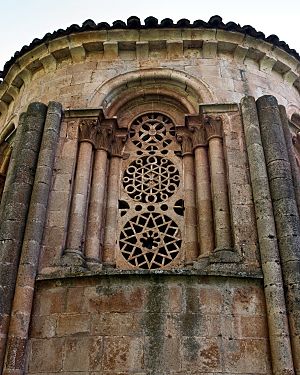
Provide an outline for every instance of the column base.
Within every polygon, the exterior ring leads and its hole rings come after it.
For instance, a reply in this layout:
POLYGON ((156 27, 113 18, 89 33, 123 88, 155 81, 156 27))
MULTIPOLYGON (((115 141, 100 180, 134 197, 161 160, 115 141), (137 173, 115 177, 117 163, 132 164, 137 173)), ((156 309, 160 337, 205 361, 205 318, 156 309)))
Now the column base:
POLYGON ((94 272, 102 271, 103 267, 102 263, 100 263, 98 259, 90 258, 86 258, 86 264, 89 270, 93 271, 94 272))
POLYGON ((242 262, 242 257, 235 249, 231 248, 217 248, 211 253, 209 253, 201 255, 196 259, 193 265, 193 268, 198 270, 203 269, 207 267, 212 264, 221 263, 229 263, 229 264, 242 262))
POLYGON ((231 248, 217 248, 211 253, 210 258, 210 262, 213 263, 238 263, 242 261, 242 257, 241 256, 235 249, 231 248))
POLYGON ((66 249, 61 259, 61 264, 64 266, 75 266, 86 267, 86 262, 81 252, 81 251, 73 249, 66 249))

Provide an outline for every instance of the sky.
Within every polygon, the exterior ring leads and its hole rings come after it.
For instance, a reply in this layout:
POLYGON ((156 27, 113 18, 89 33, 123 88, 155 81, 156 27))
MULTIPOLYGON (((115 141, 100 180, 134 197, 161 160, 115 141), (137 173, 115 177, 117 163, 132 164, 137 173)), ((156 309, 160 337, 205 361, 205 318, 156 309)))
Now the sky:
POLYGON ((300 26, 299 22, 300 6, 300 0, 159 0, 97 0, 0 0, 0 70, 15 52, 21 49, 23 45, 28 44, 35 38, 41 38, 48 32, 52 32, 60 28, 65 28, 75 23, 81 25, 86 19, 92 19, 97 23, 106 21, 111 24, 114 20, 120 19, 126 21, 128 17, 135 15, 143 20, 149 16, 154 16, 160 21, 164 18, 171 18, 176 22, 183 17, 192 21, 199 19, 206 21, 212 16, 217 14, 221 16, 224 22, 234 21, 242 26, 247 24, 252 26, 266 35, 275 34, 292 48, 300 52, 300 26))

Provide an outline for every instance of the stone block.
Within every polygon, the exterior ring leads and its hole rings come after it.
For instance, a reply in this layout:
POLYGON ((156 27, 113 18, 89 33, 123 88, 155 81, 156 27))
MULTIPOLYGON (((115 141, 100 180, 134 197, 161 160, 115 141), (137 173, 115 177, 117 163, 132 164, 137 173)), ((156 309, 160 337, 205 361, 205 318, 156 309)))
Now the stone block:
POLYGON ((120 336, 121 337, 104 337, 103 348, 103 370, 109 371, 117 373, 121 371, 136 372, 142 370, 143 364, 143 340, 140 338, 133 338, 128 336, 124 337, 120 336))
POLYGON ((233 297, 233 311, 235 314, 248 315, 265 315, 265 304, 264 299, 263 290, 257 287, 253 286, 247 287, 239 287, 234 290, 233 297))
POLYGON ((60 372, 62 369, 63 363, 63 353, 64 339, 58 338, 50 338, 48 339, 31 339, 29 349, 29 373, 43 373, 60 372))
POLYGON ((57 320, 56 316, 39 316, 38 318, 36 317, 32 319, 30 335, 33 338, 48 338, 55 337, 56 327, 56 320, 57 320))
POLYGON ((61 313, 65 312, 66 296, 66 289, 63 287, 59 287, 55 288, 49 289, 46 288, 39 291, 36 296, 34 314, 38 316, 50 315, 56 313, 61 313))
POLYGON ((211 288, 200 288, 199 293, 199 295, 200 311, 205 314, 215 313, 216 314, 221 313, 222 309, 222 307, 224 304, 224 298, 220 290, 211 288))
POLYGON ((67 289, 67 302, 66 311, 69 313, 81 313, 84 309, 84 287, 72 287, 67 289))
POLYGON ((184 336, 182 340, 182 354, 183 352, 182 366, 183 370, 188 371, 194 371, 199 373, 212 372, 222 372, 222 367, 221 360, 222 356, 221 341, 214 338, 198 337, 193 336, 189 337, 184 336))
POLYGON ((113 60, 118 57, 118 42, 112 41, 108 41, 103 43, 104 51, 104 59, 107 60, 113 60))
POLYGON ((57 326, 56 330, 57 336, 67 336, 81 334, 88 334, 90 331, 90 315, 88 314, 63 314, 58 317, 57 322, 57 326))
POLYGON ((225 371, 232 374, 249 373, 262 374, 269 373, 270 370, 268 364, 268 349, 266 340, 258 339, 256 340, 250 339, 246 340, 224 340, 225 362, 225 371))
POLYGON ((170 312, 174 313, 181 312, 182 310, 182 288, 178 286, 172 286, 172 284, 169 288, 168 293, 168 308, 170 312))
POLYGON ((72 338, 70 337, 65 339, 64 351, 63 364, 63 371, 89 371, 89 356, 90 355, 89 351, 90 347, 89 348, 90 338, 88 337, 80 337, 72 338))
POLYGON ((203 51, 203 58, 206 58, 211 59, 216 58, 217 53, 217 49, 218 43, 219 42, 211 40, 213 41, 205 41, 204 40, 202 49, 203 51))
POLYGON ((180 337, 160 337, 158 341, 155 337, 145 337, 145 344, 144 363, 145 369, 148 369, 149 373, 153 372, 154 373, 172 373, 181 369, 181 360, 182 358, 180 350, 180 337))
POLYGON ((90 71, 85 71, 81 72, 77 72, 72 76, 71 85, 75 85, 79 84, 90 83, 92 80, 92 72, 90 71))
POLYGON ((86 288, 84 295, 85 305, 85 309, 90 312, 96 313, 109 312, 133 312, 142 311, 144 307, 145 299, 145 292, 143 288, 137 287, 129 287, 125 288, 119 287, 103 287, 99 286, 97 287, 86 288))
POLYGON ((265 317, 261 316, 241 316, 239 317, 240 321, 241 337, 246 338, 267 338, 268 336, 267 322, 265 317))
POLYGON ((143 314, 137 313, 111 313, 93 314, 91 317, 91 333, 102 336, 136 336, 142 334, 142 324, 143 314))

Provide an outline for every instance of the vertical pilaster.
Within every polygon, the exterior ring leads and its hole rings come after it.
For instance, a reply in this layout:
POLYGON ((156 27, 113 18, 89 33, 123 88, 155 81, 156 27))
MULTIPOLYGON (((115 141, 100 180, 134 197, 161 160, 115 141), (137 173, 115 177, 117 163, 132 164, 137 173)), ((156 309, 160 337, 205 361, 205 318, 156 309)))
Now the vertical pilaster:
POLYGON ((115 257, 117 238, 117 227, 118 205, 119 194, 120 178, 120 170, 121 164, 122 152, 124 144, 126 137, 122 136, 116 136, 112 143, 111 157, 109 165, 109 172, 107 188, 107 198, 106 213, 105 228, 103 250, 103 263, 114 266, 116 262, 115 257))
POLYGON ((109 151, 112 135, 112 130, 109 128, 104 128, 100 126, 97 133, 96 140, 96 148, 94 158, 93 172, 90 195, 90 200, 88 213, 86 237, 85 248, 85 256, 89 265, 98 264, 100 261, 102 248, 101 237, 103 230, 105 199, 107 184, 108 149, 109 151))
POLYGON ((30 200, 41 141, 47 107, 41 103, 33 103, 28 106, 26 117, 22 116, 24 130, 21 130, 19 141, 18 154, 13 153, 13 162, 8 174, 8 180, 5 186, 3 203, 1 206, 0 244, 1 248, 0 259, 0 359, 0 366, 2 370, 3 365, 10 314, 13 300, 19 262, 22 244, 30 200))
POLYGON ((294 374, 294 370, 290 340, 284 292, 279 253, 277 241, 275 223, 267 172, 255 102, 254 98, 250 97, 246 97, 242 100, 241 105, 247 150, 254 201, 262 267, 264 278, 264 290, 266 302, 270 344, 272 361, 273 373, 278 375, 289 374, 294 374))
POLYGON ((286 300, 290 331, 295 372, 296 374, 300 374, 300 274, 300 225, 290 165, 277 101, 273 96, 263 96, 257 100, 258 115, 261 129, 262 140, 267 167, 269 181, 277 234, 282 267, 284 284, 286 292, 286 300))
POLYGON ((206 132, 204 126, 198 126, 193 128, 192 136, 195 162, 196 192, 198 227, 198 238, 200 249, 200 255, 210 254, 214 249, 214 228, 213 215, 212 202, 211 189, 210 176, 206 132))
POLYGON ((68 262, 69 259, 71 264, 75 264, 82 265, 84 260, 83 255, 83 249, 85 225, 87 211, 91 169, 93 158, 93 150, 96 136, 98 121, 97 119, 89 119, 87 120, 81 120, 79 127, 79 147, 72 199, 70 213, 70 217, 67 240, 67 246, 64 255, 64 261, 68 262))
POLYGON ((8 336, 5 363, 3 374, 23 374, 28 333, 32 307, 35 281, 37 271, 41 245, 46 218, 47 207, 52 175, 56 146, 58 141, 61 119, 61 104, 50 101, 48 108, 40 151, 37 166, 24 237, 13 303, 8 336))
POLYGON ((197 218, 196 213, 195 190, 195 172, 193 150, 192 140, 188 134, 179 134, 177 138, 180 143, 182 148, 183 166, 183 176, 185 211, 184 210, 185 234, 185 255, 186 263, 189 263, 195 260, 199 255, 197 239, 197 218))
POLYGON ((227 181, 224 154, 223 150, 222 129, 222 121, 220 117, 207 117, 204 118, 204 124, 207 134, 207 138, 209 146, 210 173, 214 215, 215 241, 216 250, 226 249, 230 249, 232 246, 230 218, 227 181))

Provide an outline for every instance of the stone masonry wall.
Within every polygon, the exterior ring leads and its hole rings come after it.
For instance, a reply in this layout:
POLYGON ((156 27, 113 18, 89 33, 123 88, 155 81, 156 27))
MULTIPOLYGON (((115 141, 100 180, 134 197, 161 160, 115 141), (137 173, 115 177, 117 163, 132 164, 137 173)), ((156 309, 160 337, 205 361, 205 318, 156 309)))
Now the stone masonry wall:
POLYGON ((170 374, 174 375, 223 373, 228 374, 271 374, 263 289, 259 280, 199 276, 137 275, 110 275, 91 278, 38 281, 30 336, 27 374, 98 374, 115 375, 136 374, 140 375, 153 374, 157 375, 170 374))
MULTIPOLYGON (((165 56, 155 55, 142 62, 129 55, 126 59, 107 60, 96 54, 88 56, 84 62, 72 64, 69 60, 59 63, 55 71, 46 73, 42 70, 36 71, 29 85, 21 87, 20 92, 15 101, 10 107, 6 115, 0 117, 0 129, 14 116, 18 116, 27 106, 29 102, 40 101, 46 103, 50 101, 59 101, 65 109, 72 108, 90 108, 95 106, 91 101, 95 97, 102 84, 121 74, 142 69, 168 68, 180 71, 190 76, 201 80, 206 87, 212 92, 213 102, 239 102, 244 95, 251 95, 257 98, 262 95, 273 95, 277 98, 279 103, 287 107, 299 103, 299 94, 295 87, 291 87, 289 83, 283 81, 282 76, 273 71, 261 70, 255 61, 246 59, 243 64, 233 61, 225 56, 217 59, 201 58, 196 58, 197 56, 187 56, 182 59, 169 59, 165 56)), ((100 106, 100 101, 96 106, 100 106)))

